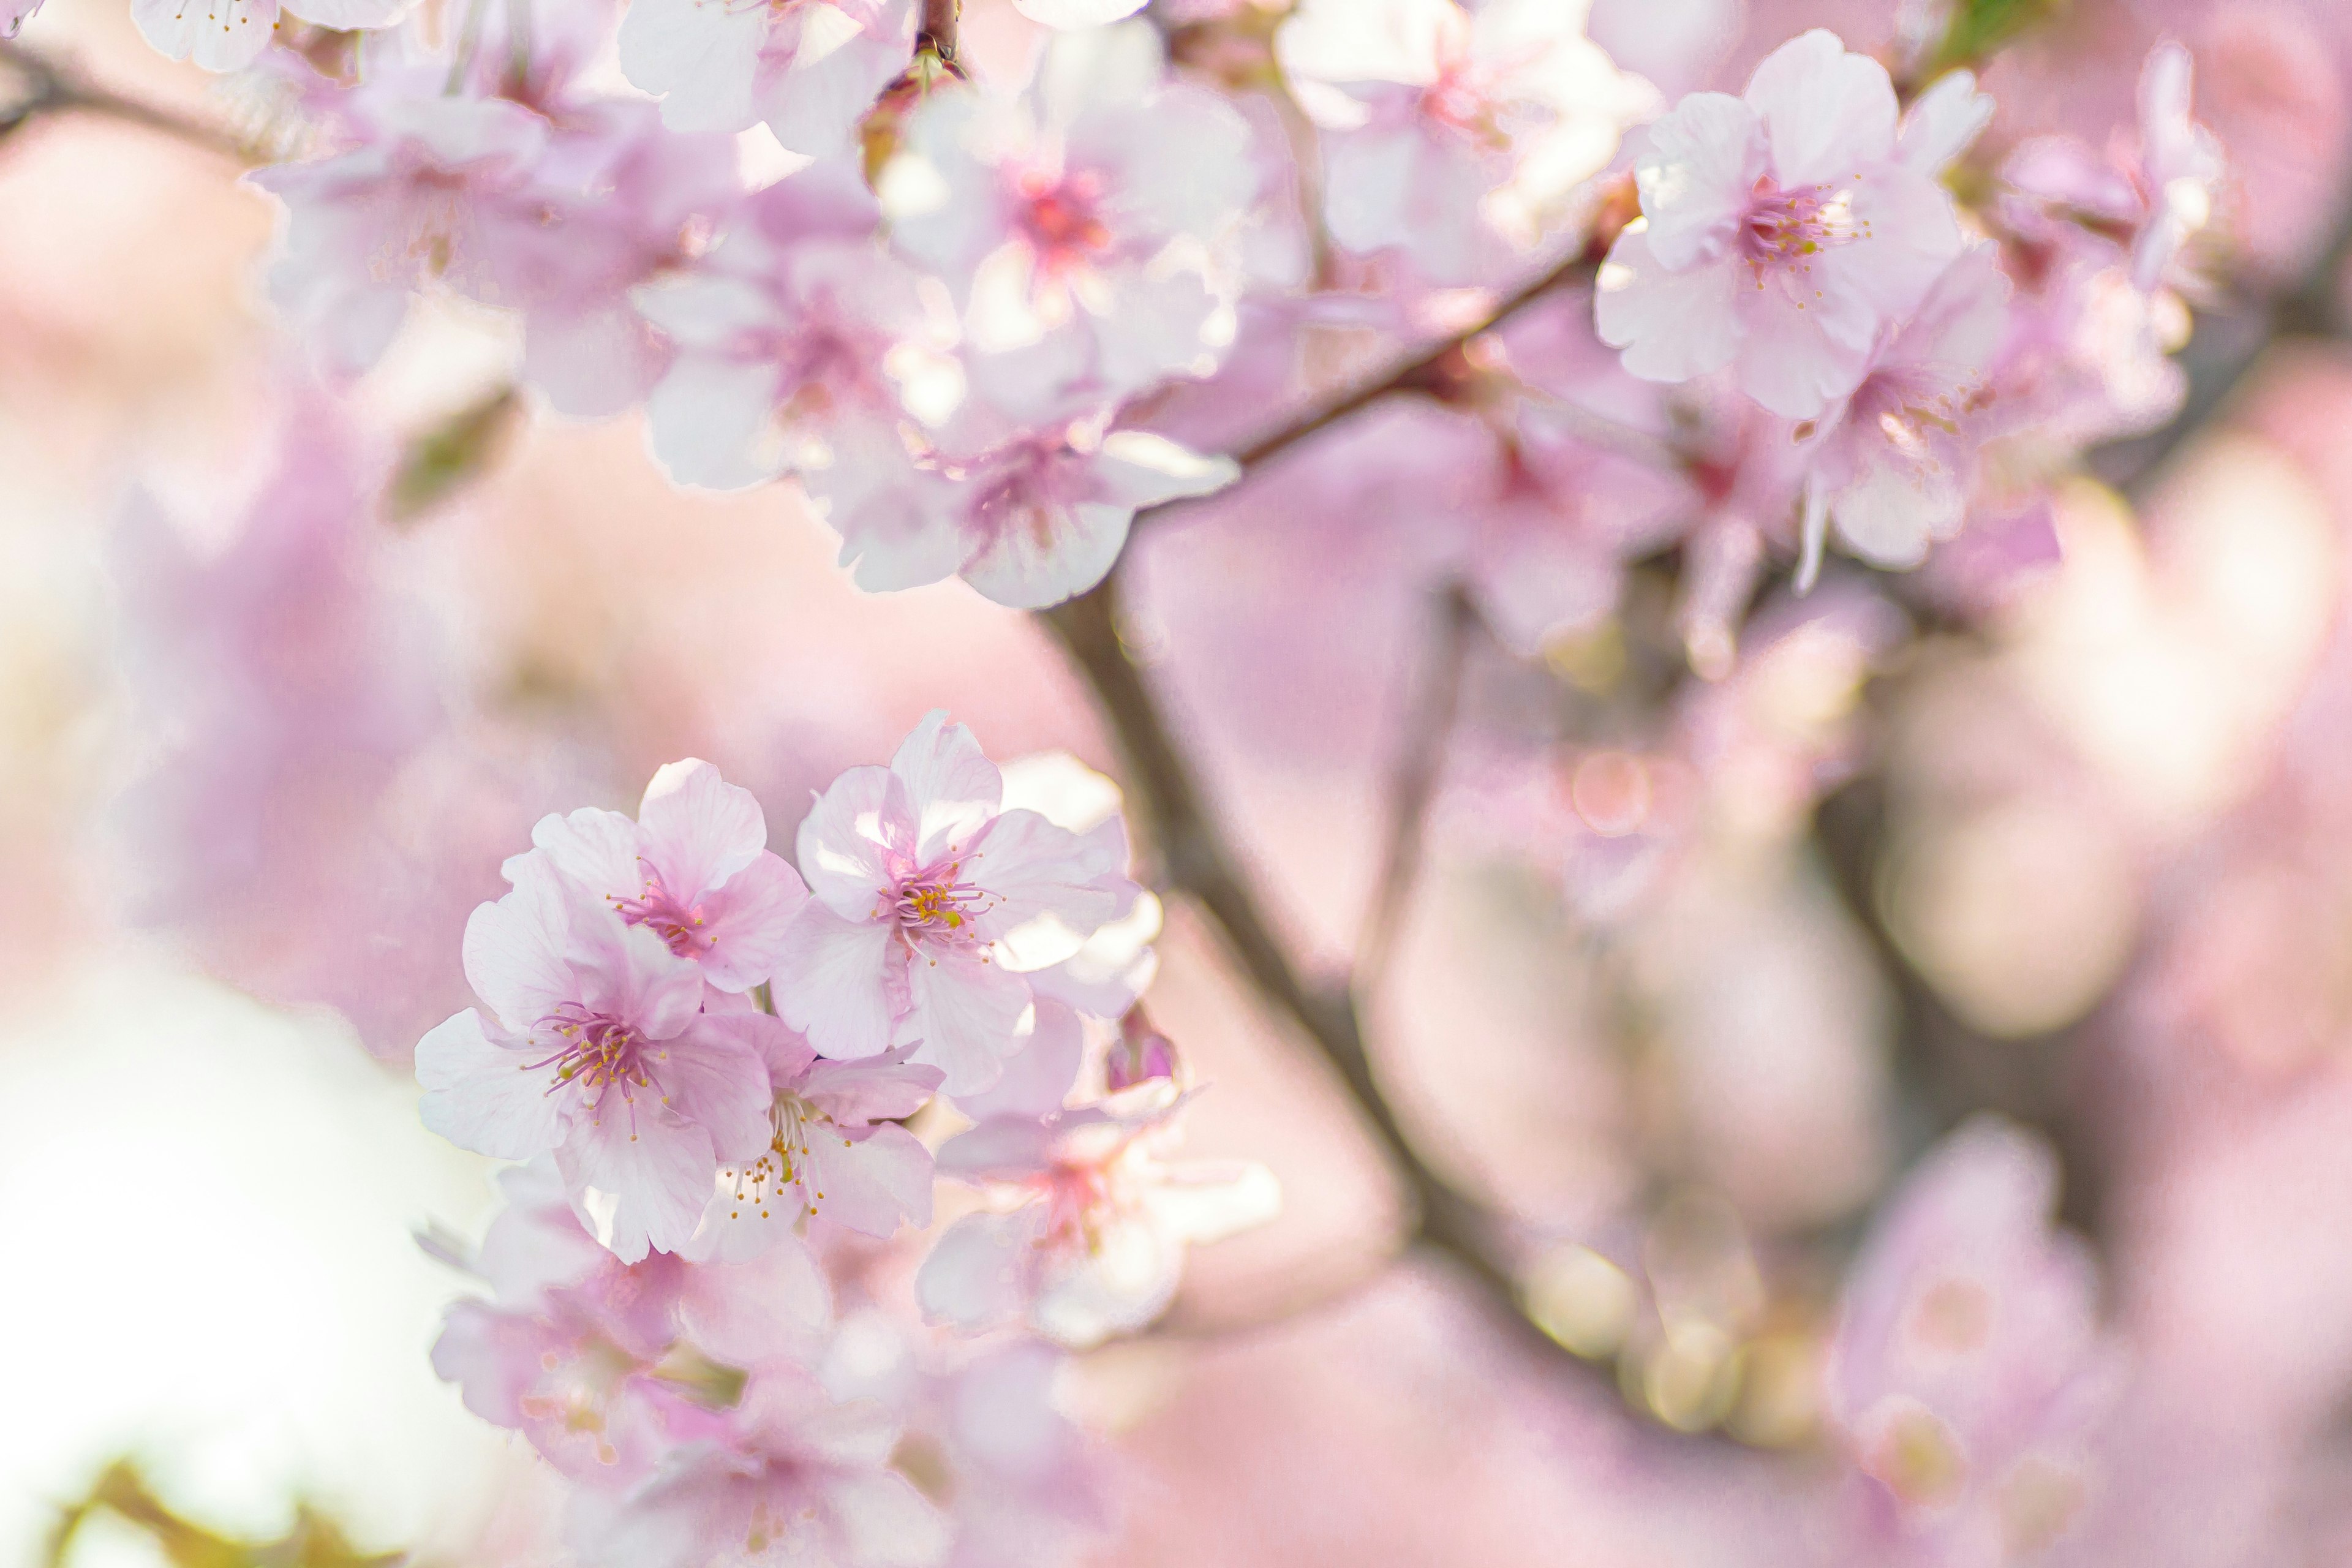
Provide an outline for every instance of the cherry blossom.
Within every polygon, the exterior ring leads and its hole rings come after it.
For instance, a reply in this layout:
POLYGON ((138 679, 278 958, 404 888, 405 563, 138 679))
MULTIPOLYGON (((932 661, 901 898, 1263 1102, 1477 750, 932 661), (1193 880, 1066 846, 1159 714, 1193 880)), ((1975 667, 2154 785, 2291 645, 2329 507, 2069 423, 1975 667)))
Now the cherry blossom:
POLYGON ((1601 339, 1622 351, 1625 369, 1649 381, 1677 382, 1728 367, 1740 390, 1774 414, 1811 420, 1860 383, 1880 334, 1914 310, 1962 246, 1949 196, 1928 177, 1895 160, 1896 103, 1892 83, 1878 62, 1846 51, 1834 35, 1817 29, 1779 47, 1757 67, 1744 98, 1696 92, 1649 129, 1649 148, 1635 162, 1643 217, 1615 242, 1600 277, 1595 312, 1601 339))
POLYGON ((875 592, 915 586, 957 574, 987 597, 1014 608, 1042 608, 1093 588, 1118 558, 1136 514, 1148 507, 1215 492, 1239 474, 1230 458, 1201 457, 1163 437, 1134 429, 1100 435, 1075 426, 1017 437, 960 459, 940 452, 917 460, 894 440, 837 445, 828 465, 803 476, 810 495, 824 502, 858 584, 875 592))
POLYGON ((1258 187, 1248 123, 1217 94, 1167 79, 1160 43, 1150 26, 1139 22, 1053 37, 1028 91, 1016 99, 976 89, 934 91, 905 120, 901 147, 879 183, 894 246, 914 264, 946 280, 964 314, 969 349, 981 355, 1011 356, 1024 387, 1002 401, 1018 417, 1048 419, 1111 402, 1171 373, 1205 374, 1232 338, 1231 304, 1242 283, 1241 228, 1258 187))
POLYGON ((14 38, 24 23, 39 11, 44 0, 0 0, 0 38, 14 38))
POLYGON ((932 1200, 932 1156, 899 1122, 927 1104, 943 1079, 939 1068, 910 1063, 906 1047, 852 1061, 826 1061, 779 1018, 749 1011, 722 1015, 716 1020, 757 1049, 768 1067, 772 1087, 770 1145, 758 1158, 724 1166, 690 1253, 731 1261, 760 1255, 807 1220, 820 1220, 887 1239, 905 1225, 929 1225, 932 1200))
POLYGON ((741 1394, 713 1437, 677 1447, 656 1475, 625 1495, 580 1492, 574 1499, 572 1542, 577 1556, 593 1568, 696 1568, 715 1559, 756 1559, 772 1553, 787 1561, 872 1564, 878 1568, 926 1568, 945 1560, 952 1540, 939 1510, 890 1462, 901 1435, 900 1423, 878 1400, 835 1400, 815 1373, 792 1360, 779 1360, 751 1369, 741 1394))
POLYGON ((2076 1240, 2051 1229, 2056 1165, 2045 1145, 2012 1126, 1984 1120, 1962 1127, 1916 1171, 1858 1260, 1848 1284, 1825 1380, 1832 1415, 1859 1472, 1893 1502, 1904 1533, 1921 1532, 1947 1545, 1938 1561, 1984 1560, 2023 1519, 2056 1511, 2044 1534, 2063 1531, 2088 1490, 2094 1438, 2117 1389, 2118 1367, 2095 1318, 2095 1286, 2090 1258, 2076 1240))
POLYGON ((838 444, 850 452, 894 439, 908 397, 944 415, 960 394, 959 374, 946 355, 954 331, 935 321, 921 299, 918 277, 873 243, 879 210, 854 169, 820 163, 751 197, 723 240, 693 270, 639 289, 635 307, 676 344, 674 362, 646 402, 653 449, 677 481, 724 489, 760 483, 838 444))
POLYGON ((1811 584, 1828 523, 1853 552, 1876 565, 1908 569, 1923 561, 1930 544, 1958 532, 1969 503, 1990 373, 2008 330, 2010 286, 1989 247, 1971 251, 1951 266, 1914 316, 1881 350, 1860 385, 1823 420, 1807 483, 1803 584, 1811 584))
POLYGON ((662 119, 675 131, 736 132, 763 121, 785 148, 816 157, 841 152, 876 98, 908 65, 914 47, 916 0, 632 0, 619 32, 620 65, 632 84, 662 99, 662 119))
POLYGON ((1461 283, 1492 277, 1562 217, 1576 188, 1607 165, 1625 128, 1657 112, 1656 94, 1642 79, 1625 76, 1583 35, 1586 5, 1558 0, 1307 0, 1286 17, 1277 37, 1278 58, 1302 104, 1323 128, 1326 147, 1325 210, 1333 238, 1363 253, 1398 247, 1433 280, 1461 283))
POLYGON ((281 6, 279 0, 132 0, 131 17, 149 44, 172 59, 189 59, 208 71, 231 71, 247 65, 267 47, 282 14, 336 29, 387 27, 410 7, 413 0, 298 0, 281 6))
POLYGON ((916 726, 887 768, 866 766, 845 772, 819 799, 799 831, 799 859, 814 897, 796 915, 774 985, 777 1012, 823 1054, 840 1060, 874 1057, 894 1045, 914 1047, 909 1059, 940 1068, 948 1094, 982 1091, 998 1079, 1031 1016, 1032 993, 1025 973, 1068 959, 1093 931, 1128 909, 1136 893, 1125 876, 1125 829, 1116 819, 1085 837, 1064 830, 1032 810, 1001 810, 1003 780, 967 729, 936 710, 916 726))
POLYGON ((606 903, 630 926, 649 929, 677 955, 696 961, 710 985, 740 993, 767 981, 783 948, 785 928, 808 894, 796 871, 768 848, 764 815, 751 792, 724 783, 715 766, 694 758, 664 765, 647 785, 635 822, 622 814, 588 807, 542 819, 533 830, 533 843, 557 871, 606 903))
POLYGON ((2224 163, 2219 140, 2190 116, 2193 61, 2186 47, 2168 40, 2158 44, 2146 60, 2137 86, 2138 142, 2105 158, 2072 138, 2039 138, 2018 148, 2003 173, 2020 190, 2128 236, 2131 282, 2143 292, 2155 289, 2174 277, 2182 247, 2210 222, 2224 163))
POLYGON ((751 1047, 705 1019, 701 965, 674 952, 651 924, 633 924, 530 855, 509 863, 513 891, 477 910, 466 931, 466 973, 491 1016, 468 1008, 424 1037, 415 1055, 425 1125, 461 1146, 500 1158, 522 1159, 552 1148, 574 1209, 624 1263, 640 1260, 650 1247, 674 1251, 691 1237, 709 1199, 721 1159, 753 1159, 770 1138, 767 1068, 751 1047))
POLYGON ((1270 1171, 1254 1163, 1162 1163, 1186 1096, 1168 1078, 1153 1078, 1101 1101, 1038 1120, 1017 1116, 992 1117, 940 1149, 939 1170, 983 1184, 1011 1205, 969 1214, 944 1232, 918 1276, 917 1291, 927 1317, 972 1332, 1025 1317, 1038 1333, 1078 1349, 1146 1325, 1166 1310, 1180 1283, 1186 1245, 1217 1240, 1270 1220, 1279 1208, 1279 1190, 1270 1171))
POLYGON ((353 106, 370 140, 333 157, 263 168, 247 177, 285 202, 289 210, 283 256, 271 271, 271 293, 335 366, 356 373, 374 363, 401 325, 413 290, 436 281, 477 298, 493 300, 507 297, 516 258, 537 243, 541 207, 533 198, 536 170, 547 146, 548 123, 535 112, 502 99, 390 96, 353 106))

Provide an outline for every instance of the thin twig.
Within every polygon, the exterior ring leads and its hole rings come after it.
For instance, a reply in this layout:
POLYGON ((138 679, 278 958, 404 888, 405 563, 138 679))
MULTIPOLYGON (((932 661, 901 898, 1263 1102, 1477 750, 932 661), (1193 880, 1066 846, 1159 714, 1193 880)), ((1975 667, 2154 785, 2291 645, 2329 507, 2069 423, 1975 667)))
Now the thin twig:
POLYGON ((1209 914, 1259 993, 1291 1018, 1340 1079, 1375 1141, 1406 1183, 1417 1213, 1412 1239, 1447 1258, 1485 1290, 1506 1321, 1525 1338, 1583 1370, 1538 1329, 1519 1308, 1517 1281, 1503 1254, 1502 1225, 1483 1205, 1458 1190, 1421 1158, 1372 1072, 1350 985, 1315 985, 1296 970, 1206 807, 1162 712, 1118 634, 1119 579, 1117 570, 1095 589, 1042 614, 1094 692, 1128 762, 1140 812, 1159 849, 1167 880, 1209 914))
MULTIPOLYGON (((1440 385, 1465 345, 1501 326, 1532 304, 1560 289, 1591 279, 1613 233, 1599 226, 1587 243, 1504 298, 1474 324, 1362 380, 1230 455, 1246 476, 1302 441, 1394 394, 1440 385)), ((1138 529, 1188 503, 1181 499, 1139 510, 1134 524, 1138 529)))
POLYGON ((1354 962, 1355 975, 1370 983, 1382 975, 1420 870, 1429 807, 1442 772, 1447 744, 1453 731, 1472 644, 1479 626, 1478 612, 1466 589, 1459 582, 1447 582, 1433 593, 1434 625, 1429 666, 1419 677, 1421 690, 1406 725, 1389 801, 1389 820, 1381 870, 1358 940, 1354 962))

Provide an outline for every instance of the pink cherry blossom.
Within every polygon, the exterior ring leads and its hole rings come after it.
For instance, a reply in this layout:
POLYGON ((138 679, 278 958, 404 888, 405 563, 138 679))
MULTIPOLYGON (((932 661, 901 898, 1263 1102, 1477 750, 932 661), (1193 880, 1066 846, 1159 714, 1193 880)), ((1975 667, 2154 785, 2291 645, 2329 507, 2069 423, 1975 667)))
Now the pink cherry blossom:
POLYGON ((2051 1230, 2056 1165, 2045 1145, 2009 1125, 1985 1120, 1961 1128, 1913 1174, 1850 1276, 1825 1379, 1832 1418, 1858 1470, 1895 1505, 1897 1535, 1926 1535, 1947 1544, 1933 1561, 1994 1561, 2004 1521, 2042 1497, 2085 1494, 2090 1440, 2116 1388, 2117 1366, 2095 1319, 2095 1285, 2090 1260, 2077 1241, 2051 1230))
POLYGON ((572 1210, 553 1161, 544 1156, 500 1173, 499 1185, 506 1201, 468 1268, 492 1288, 492 1297, 453 1305, 432 1355, 437 1373, 458 1385, 469 1409, 495 1424, 520 1431, 551 1463, 568 1475, 606 1489, 640 1481, 679 1444, 720 1433, 731 1376, 721 1357, 812 1352, 823 1344, 831 1317, 829 1293, 814 1260, 797 1247, 780 1249, 752 1267, 698 1268, 663 1252, 626 1265, 593 1240, 572 1210))
POLYGON ((487 301, 504 298, 513 254, 534 242, 541 211, 531 198, 538 164, 547 147, 548 124, 539 114, 508 100, 461 97, 394 98, 360 106, 371 140, 334 157, 264 168, 248 177, 288 204, 285 253, 271 272, 271 288, 278 302, 320 344, 331 363, 355 373, 375 363, 404 319, 412 290, 436 281, 487 301))
POLYGON ((1549 0, 1308 0, 1286 17, 1276 40, 1286 79, 1325 133, 1325 211, 1333 239, 1358 252, 1400 248, 1424 276, 1442 282, 1476 281, 1495 276, 1565 216, 1571 192, 1607 165, 1625 127, 1657 112, 1656 92, 1639 78, 1624 76, 1583 34, 1584 6, 1549 0))
POLYGON ((628 923, 618 912, 559 878, 546 862, 527 855, 509 864, 517 885, 503 900, 478 907, 466 931, 466 973, 492 1016, 468 1008, 430 1032, 416 1047, 425 1125, 461 1146, 500 1158, 522 1159, 552 1148, 573 1207, 622 1261, 637 1262, 651 1248, 676 1250, 690 1238, 707 1205, 721 1159, 751 1159, 767 1143, 770 1097, 766 1068, 751 1047, 706 1021, 702 967, 675 952, 651 925, 628 923))
POLYGON ((723 490, 766 481, 835 443, 851 451, 896 438, 908 397, 940 415, 956 396, 955 371, 945 356, 954 331, 930 319, 915 275, 874 243, 878 210, 855 168, 833 162, 811 166, 750 199, 729 233, 692 271, 638 290, 635 304, 676 345, 675 360, 646 404, 650 436, 656 455, 678 481, 723 490))
POLYGON ((2137 143, 2118 145, 2105 157, 2073 138, 2040 138, 2021 145, 2004 166, 2004 174, 2021 191, 2098 224, 2128 231, 2131 282, 2143 291, 2153 290, 2173 277, 2182 246, 2210 223, 2224 165, 2220 142, 2190 116, 2193 61, 2186 47, 2168 39, 2149 52, 2137 87, 2137 143))
POLYGON ((650 929, 677 955, 696 960, 709 983, 725 992, 743 992, 766 981, 782 950, 786 926, 808 895, 799 875, 768 848, 764 813, 749 791, 724 783, 714 765, 693 758, 661 767, 647 786, 635 821, 619 813, 589 808, 543 818, 533 830, 533 843, 556 870, 609 905, 629 925, 650 929))
POLYGON ((929 1151, 898 1122, 920 1109, 937 1090, 943 1076, 938 1068, 908 1062, 905 1047, 854 1061, 825 1060, 782 1021, 760 1012, 723 1013, 712 1020, 754 1047, 767 1065, 772 1087, 769 1146, 757 1159, 724 1165, 690 1254, 731 1261, 759 1256, 806 1221, 820 1220, 886 1239, 905 1225, 926 1226, 930 1222, 933 1162, 929 1151))
POLYGON ((1078 1349, 1145 1326, 1167 1309, 1181 1280, 1186 1246, 1222 1238, 1270 1220, 1279 1207, 1279 1190, 1270 1171, 1250 1163, 1164 1163, 1160 1156, 1171 1142, 1176 1114, 1188 1099, 1169 1078, 1154 1078, 1099 1102, 1038 1120, 1009 1115, 985 1121, 941 1147, 939 1169, 984 1185, 1003 1205, 964 1216, 941 1236, 917 1278, 917 1293, 927 1317, 973 1332, 1025 1317, 1035 1331, 1078 1349))
POLYGON ((1136 22, 1053 37, 1028 92, 1015 99, 975 89, 937 90, 906 119, 901 153, 885 170, 879 186, 894 244, 910 261, 947 281, 964 316, 969 350, 982 356, 1011 356, 1026 387, 999 400, 1019 418, 1068 417, 1076 396, 1100 407, 1172 373, 1206 374, 1231 339, 1230 308, 1243 283, 1243 223, 1259 188, 1248 123, 1217 94, 1167 79, 1160 42, 1149 24, 1136 22))
POLYGON ((910 1059, 940 1068, 950 1095, 983 1090, 996 1081, 1019 1040, 1033 1001, 1025 973, 1068 959, 1093 931, 1128 909, 1136 892, 1125 876, 1126 834, 1116 817, 1088 835, 1071 834, 1032 810, 1001 810, 1003 780, 967 729, 935 710, 907 738, 888 768, 866 766, 847 771, 819 799, 799 831, 799 858, 814 897, 796 916, 774 986, 777 1012, 823 1054, 836 1058, 867 1058, 895 1045, 916 1046, 910 1059))
POLYGON ((1949 196, 1929 178, 1896 160, 1896 98, 1885 68, 1818 28, 1778 48, 1758 66, 1744 98, 1693 93, 1649 131, 1649 148, 1635 163, 1643 217, 1615 242, 1600 277, 1595 310, 1601 338, 1623 351, 1624 368, 1643 379, 1675 383, 1728 367, 1740 390, 1776 415, 1811 420, 1860 383, 1880 335, 1912 311, 1962 247, 1949 196))
POLYGON ((131 16, 148 43, 172 59, 191 59, 205 70, 231 71, 251 63, 268 44, 281 14, 336 29, 379 28, 390 26, 408 8, 413 0, 296 0, 281 6, 280 0, 132 0, 131 16))
POLYGON ((1210 494, 1232 482, 1240 471, 1229 458, 1203 458, 1147 431, 1119 430, 1102 436, 1071 428, 1021 436, 962 458, 938 452, 915 459, 893 438, 837 446, 827 467, 803 474, 803 483, 843 539, 842 557, 861 586, 877 592, 920 585, 956 574, 995 602, 1017 608, 1043 608, 1084 592, 1101 581, 1119 556, 1136 512, 1167 501, 1210 494))
POLYGON ((790 1360, 778 1360, 754 1368, 719 1435, 676 1449, 655 1476, 623 1496, 584 1491, 574 1495, 572 1536, 574 1552, 591 1568, 698 1568, 712 1561, 758 1560, 771 1553, 784 1561, 868 1564, 876 1568, 928 1568, 944 1560, 951 1543, 947 1523, 931 1503, 891 1463, 902 1426, 887 1406, 873 1399, 835 1400, 814 1373, 790 1360))
POLYGON ((1951 265, 1910 321, 1891 336, 1858 387, 1825 418, 1808 475, 1801 586, 1809 586, 1817 570, 1822 541, 1831 522, 1848 549, 1874 565, 1909 569, 1924 561, 1930 544, 1958 532, 1969 503, 1994 361, 2008 333, 2010 286, 1990 246, 1974 249, 1951 265))
POLYGON ((0 38, 12 38, 16 36, 24 22, 38 12, 44 0, 0 0, 0 38))
POLYGON ((631 84, 661 98, 664 121, 675 131, 738 132, 763 121, 784 148, 813 156, 834 154, 851 144, 853 131, 881 92, 909 63, 915 37, 916 0, 632 0, 619 33, 619 61, 631 84))
POLYGON ((659 344, 628 304, 628 291, 688 258, 691 236, 719 218, 738 192, 732 147, 725 138, 665 135, 641 103, 560 104, 561 125, 509 99, 425 93, 414 72, 388 71, 341 105, 345 130, 355 144, 331 157, 259 169, 250 178, 288 205, 283 254, 271 271, 272 295, 336 368, 356 374, 375 363, 404 321, 413 293, 436 287, 523 313, 525 373, 565 412, 611 414, 642 395, 665 368, 659 344))

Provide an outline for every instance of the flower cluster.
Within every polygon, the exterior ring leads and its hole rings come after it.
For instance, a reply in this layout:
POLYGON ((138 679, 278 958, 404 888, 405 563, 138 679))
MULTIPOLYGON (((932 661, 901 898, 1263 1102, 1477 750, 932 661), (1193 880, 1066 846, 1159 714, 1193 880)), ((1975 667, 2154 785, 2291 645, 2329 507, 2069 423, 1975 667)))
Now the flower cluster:
MULTIPOLYGON (((872 1301, 837 1319, 825 1270, 856 1234, 884 1242, 932 1223, 934 1171, 1009 1195, 1010 1207, 970 1212, 942 1234, 912 1284, 925 1319, 973 1334, 1026 1321, 1045 1340, 1077 1347, 1148 1325, 1173 1299, 1185 1246, 1272 1218, 1277 1195, 1264 1168, 1170 1165, 1159 1160, 1187 1096, 1164 1038, 1138 1059, 1114 1028, 1149 979, 1156 909, 1125 876, 1126 832, 1114 808, 1072 827, 1006 799, 1005 780, 965 729, 932 712, 886 766, 853 768, 816 799, 798 835, 799 871, 770 849, 760 804, 700 760, 661 768, 634 817, 594 808, 545 817, 503 871, 511 889, 477 910, 465 933, 466 972, 481 1001, 425 1036, 415 1054, 426 1125, 465 1148, 521 1163, 506 1177, 509 1204, 472 1267, 494 1294, 454 1308, 435 1359, 478 1414, 519 1429, 583 1489, 576 1511, 583 1562, 698 1563, 730 1547, 757 1556, 763 1542, 845 1563, 938 1563, 965 1531, 1004 1528, 936 1505, 982 1484, 917 1473, 901 1450, 920 1440, 953 1468, 1025 1466, 1020 1510, 1082 1521, 1088 1504, 1031 1341, 942 1363, 872 1301), (947 1097, 974 1125, 934 1151, 908 1124, 942 1128, 947 1097), (961 1379, 1019 1395, 963 1409, 961 1379), (1112 1090, 1097 1103, 1067 1104, 1083 1076, 1112 1090)), ((1053 806, 1109 787, 1065 759, 1031 792, 1053 806)))

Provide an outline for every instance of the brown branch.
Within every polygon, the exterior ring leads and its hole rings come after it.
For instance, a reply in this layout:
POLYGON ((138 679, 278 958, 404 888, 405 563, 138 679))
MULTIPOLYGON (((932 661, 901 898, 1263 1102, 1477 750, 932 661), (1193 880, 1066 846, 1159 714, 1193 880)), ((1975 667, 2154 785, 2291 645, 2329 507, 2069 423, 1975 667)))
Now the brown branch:
POLYGON ((917 54, 930 53, 951 71, 961 74, 958 59, 961 0, 923 0, 915 48, 917 54))
MULTIPOLYGON (((1443 386, 1465 345, 1503 325, 1525 309, 1560 288, 1591 279, 1620 226, 1597 224, 1588 242, 1507 295, 1471 326, 1368 376, 1230 455, 1246 476, 1307 438, 1394 394, 1443 386)), ((1179 500, 1143 509, 1135 515, 1135 527, 1144 526, 1188 502, 1179 500)))
POLYGON ((1435 622, 1429 668, 1422 674, 1419 699, 1406 722, 1403 743, 1391 790, 1389 821, 1381 871, 1357 942, 1353 972, 1361 981, 1376 981, 1383 973, 1419 873, 1429 807, 1442 773, 1446 745, 1454 727, 1471 647, 1480 625, 1477 608, 1462 584, 1448 581, 1433 594, 1435 622))
POLYGON ((1563 1360, 1571 1359, 1530 1321, 1519 1306, 1517 1282, 1505 1257, 1499 1220, 1433 1170, 1419 1154, 1374 1076, 1349 984, 1318 985, 1296 970, 1204 803, 1163 714, 1118 633, 1120 580, 1116 570, 1101 585, 1042 615, 1093 690, 1128 763, 1140 816, 1158 847, 1167 881, 1206 912, 1258 991, 1294 1022, 1343 1083, 1372 1137, 1404 1181, 1417 1213, 1412 1239, 1445 1258, 1481 1287, 1515 1331, 1563 1360))

